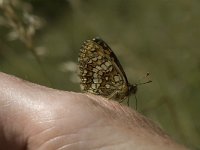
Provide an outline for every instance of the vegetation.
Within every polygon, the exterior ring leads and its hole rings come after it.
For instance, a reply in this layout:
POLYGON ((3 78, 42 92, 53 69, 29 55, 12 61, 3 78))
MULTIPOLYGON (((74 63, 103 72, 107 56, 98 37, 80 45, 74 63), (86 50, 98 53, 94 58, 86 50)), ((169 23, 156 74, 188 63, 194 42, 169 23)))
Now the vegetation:
MULTIPOLYGON (((76 74, 76 66, 79 49, 84 40, 98 36, 105 40, 115 52, 124 68, 130 83, 135 83, 149 71, 153 81, 151 84, 140 86, 137 95, 138 101, 138 111, 159 123, 162 128, 178 141, 187 145, 194 149, 200 149, 200 91, 200 46, 199 42, 200 36, 200 1, 194 0, 184 0, 180 1, 166 0, 154 0, 150 1, 130 0, 126 1, 120 0, 103 1, 81 0, 67 0, 47 1, 31 0, 27 1, 17 0, 0 0, 0 71, 15 75, 26 80, 58 89, 80 92, 76 74)), ((130 97, 131 105, 134 108, 134 97, 130 97)))

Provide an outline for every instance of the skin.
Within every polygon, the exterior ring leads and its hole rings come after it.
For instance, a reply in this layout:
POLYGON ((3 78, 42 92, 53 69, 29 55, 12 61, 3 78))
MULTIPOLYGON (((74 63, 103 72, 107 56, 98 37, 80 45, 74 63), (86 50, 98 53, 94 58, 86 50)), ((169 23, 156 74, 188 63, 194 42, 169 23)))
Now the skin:
POLYGON ((0 145, 1 149, 11 150, 15 149, 16 150, 65 150, 71 149, 76 150, 80 149, 83 150, 95 149, 108 150, 130 150, 128 149, 141 150, 146 149, 151 150, 164 149, 171 150, 184 150, 188 148, 178 144, 174 141, 155 124, 134 110, 122 105, 117 102, 113 101, 97 96, 86 94, 62 91, 57 90, 34 84, 0 72, 0 145))

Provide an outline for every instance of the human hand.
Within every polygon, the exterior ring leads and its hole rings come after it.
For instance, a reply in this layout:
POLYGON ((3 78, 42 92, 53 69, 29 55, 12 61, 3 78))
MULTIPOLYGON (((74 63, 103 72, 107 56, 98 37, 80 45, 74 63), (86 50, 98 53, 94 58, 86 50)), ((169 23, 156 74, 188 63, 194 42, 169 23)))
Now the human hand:
POLYGON ((160 149, 177 150, 182 150, 186 149, 185 147, 180 145, 175 142, 158 127, 153 123, 143 116, 135 111, 114 101, 108 101, 107 99, 97 96, 56 90, 30 83, 15 77, 1 73, 0 74, 0 145, 1 149, 5 150, 36 150, 66 150, 70 149, 75 150, 81 149, 82 150, 86 149, 121 150, 143 149, 154 150, 160 149))

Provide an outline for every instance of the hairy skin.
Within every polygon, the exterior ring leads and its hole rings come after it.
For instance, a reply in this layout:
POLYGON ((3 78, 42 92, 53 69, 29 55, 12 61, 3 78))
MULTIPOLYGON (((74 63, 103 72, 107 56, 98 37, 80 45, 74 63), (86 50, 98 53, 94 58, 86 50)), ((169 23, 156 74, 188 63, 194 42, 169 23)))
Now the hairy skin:
POLYGON ((157 126, 146 118, 135 111, 114 101, 108 101, 107 99, 97 96, 56 90, 24 81, 18 78, 2 73, 0 73, 0 148, 8 150, 80 150, 98 149, 105 150, 133 150, 141 150, 145 149, 152 150, 183 150, 187 148, 175 142, 157 126))

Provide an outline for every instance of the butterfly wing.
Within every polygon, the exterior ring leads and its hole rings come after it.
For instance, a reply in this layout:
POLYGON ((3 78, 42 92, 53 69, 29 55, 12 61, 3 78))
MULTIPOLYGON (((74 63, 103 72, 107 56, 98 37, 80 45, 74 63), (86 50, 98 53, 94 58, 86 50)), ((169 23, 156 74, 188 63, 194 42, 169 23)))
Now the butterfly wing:
POLYGON ((80 85, 82 91, 87 92, 106 97, 112 98, 117 100, 121 100, 128 96, 128 83, 127 78, 123 69, 116 56, 109 46, 102 40, 99 38, 94 38, 93 40, 89 40, 85 41, 80 50, 78 62, 79 62, 79 66, 80 74, 79 74, 81 81, 80 85))

